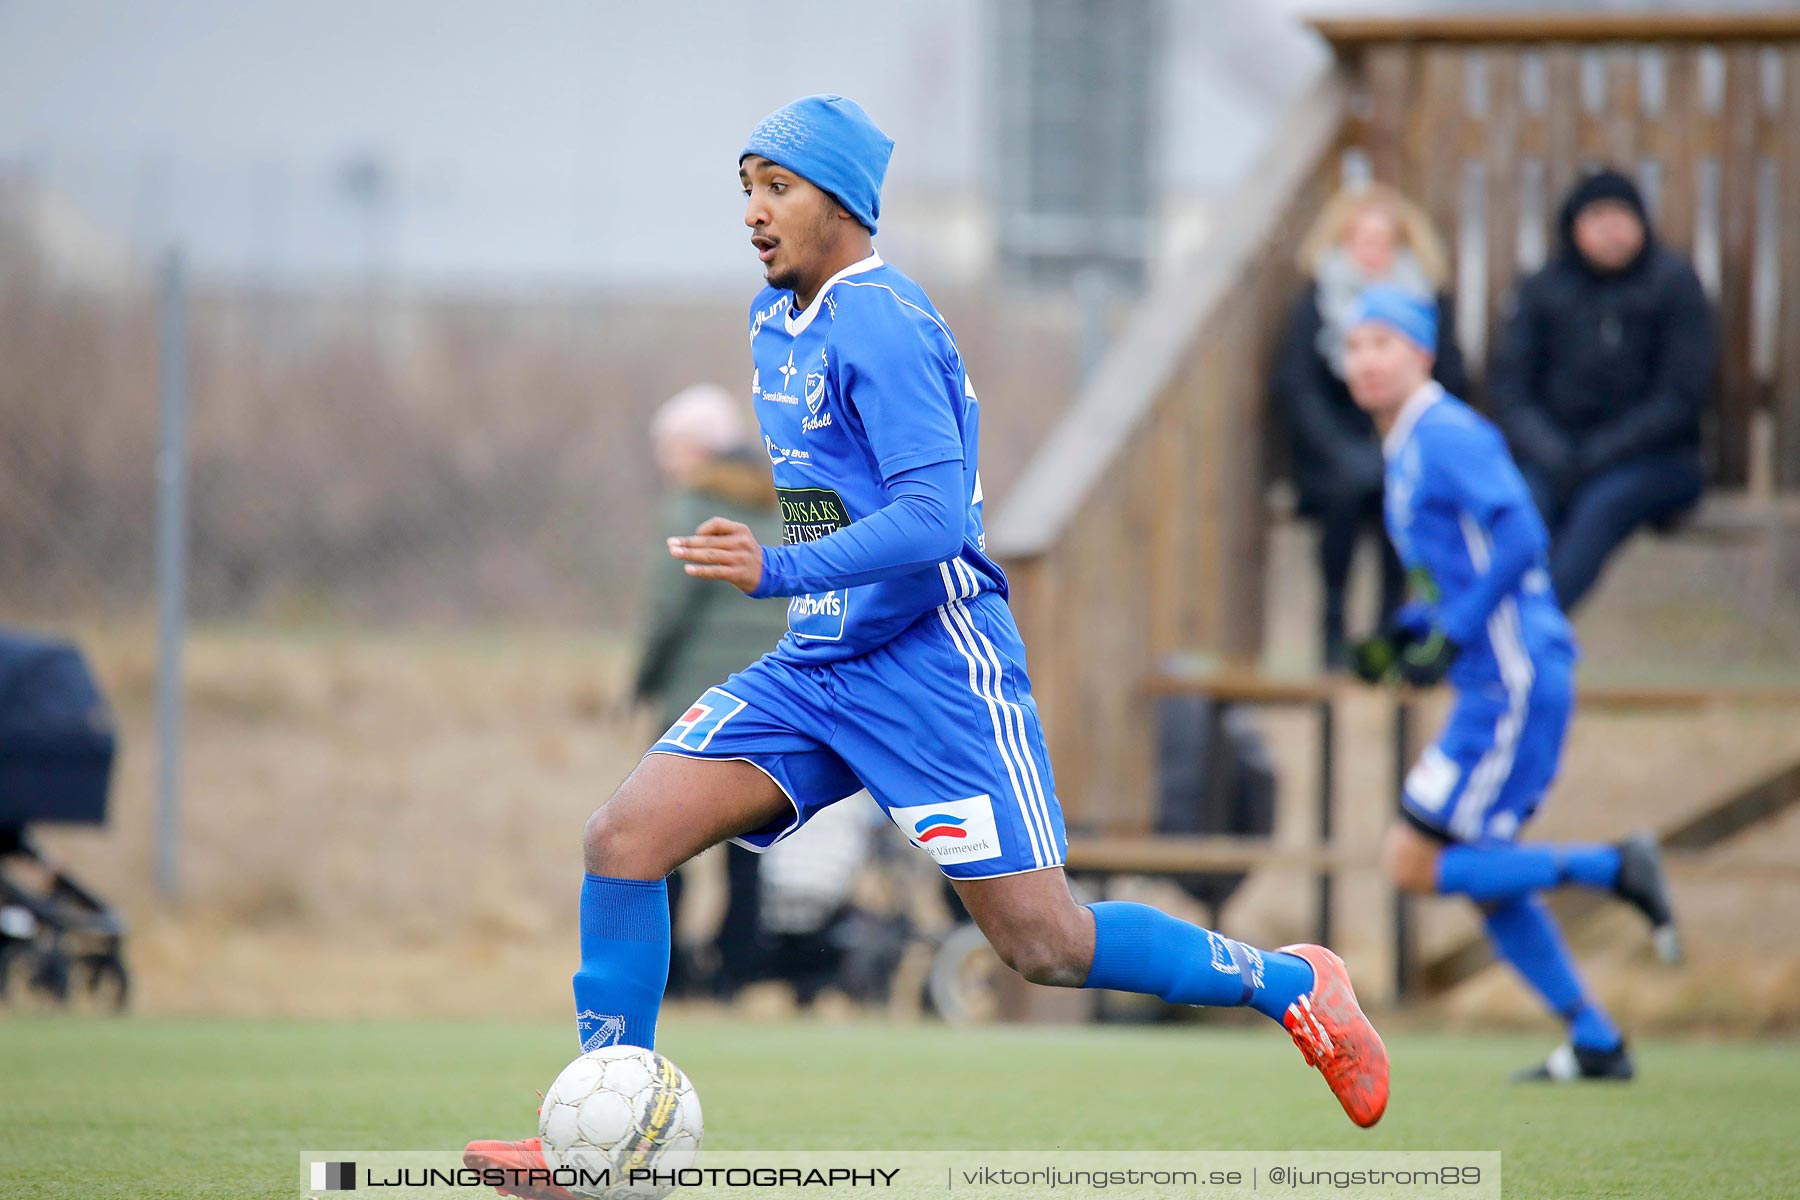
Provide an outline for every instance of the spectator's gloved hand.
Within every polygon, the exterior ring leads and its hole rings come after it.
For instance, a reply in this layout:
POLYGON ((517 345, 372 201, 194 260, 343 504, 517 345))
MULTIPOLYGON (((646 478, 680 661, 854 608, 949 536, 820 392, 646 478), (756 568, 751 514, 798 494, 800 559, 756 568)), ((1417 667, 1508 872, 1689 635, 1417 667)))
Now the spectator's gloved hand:
POLYGON ((1434 625, 1429 631, 1409 642, 1398 654, 1397 673, 1401 681, 1413 687, 1424 688, 1435 686, 1443 680, 1460 652, 1460 647, 1452 641, 1442 628, 1434 625))
POLYGON ((1395 679, 1403 655, 1415 643, 1429 634, 1435 624, 1431 607, 1420 602, 1410 602, 1398 609, 1380 632, 1353 644, 1350 653, 1352 671, 1363 683, 1378 684, 1395 679))
POLYGON ((1422 601, 1415 600, 1404 603, 1388 621, 1388 631, 1398 647, 1402 649, 1426 637, 1438 623, 1435 607, 1422 601))
POLYGON ((1351 643, 1349 658, 1351 670, 1358 679, 1366 684, 1379 685, 1387 680, 1397 664, 1398 652, 1385 631, 1351 643))

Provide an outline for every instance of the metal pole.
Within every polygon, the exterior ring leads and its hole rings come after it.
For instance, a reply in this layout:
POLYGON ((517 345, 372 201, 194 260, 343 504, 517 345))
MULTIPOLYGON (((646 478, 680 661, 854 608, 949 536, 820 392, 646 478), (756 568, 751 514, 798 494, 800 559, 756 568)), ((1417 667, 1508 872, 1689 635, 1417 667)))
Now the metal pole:
MULTIPOLYGON (((1320 848, 1328 852, 1333 849, 1334 823, 1335 721, 1334 701, 1328 697, 1318 701, 1317 708, 1319 732, 1318 791, 1318 837, 1320 848)), ((1317 879, 1317 920, 1318 940, 1321 945, 1330 945, 1333 931, 1333 877, 1329 864, 1321 869, 1317 879)))
MULTIPOLYGON (((1393 916, 1394 928, 1394 986, 1397 1001, 1410 999, 1415 986, 1414 953, 1411 898, 1401 889, 1395 887, 1393 916)), ((1394 704, 1392 736, 1395 804, 1399 804, 1404 793, 1405 781, 1411 765, 1411 704, 1406 698, 1400 698, 1394 704)))
POLYGON ((185 634, 186 544, 187 291, 184 265, 180 250, 170 249, 162 264, 159 445, 157 458, 156 559, 158 611, 156 880, 159 893, 172 897, 179 892, 180 775, 183 734, 183 646, 185 634))

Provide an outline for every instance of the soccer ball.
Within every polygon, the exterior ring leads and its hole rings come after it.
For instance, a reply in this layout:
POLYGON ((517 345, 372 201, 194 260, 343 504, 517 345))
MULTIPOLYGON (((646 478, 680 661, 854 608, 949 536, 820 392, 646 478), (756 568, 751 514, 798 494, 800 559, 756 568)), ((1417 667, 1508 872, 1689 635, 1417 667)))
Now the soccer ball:
POLYGON ((539 1129, 545 1161, 552 1170, 571 1168, 596 1178, 605 1170, 610 1187, 563 1185, 578 1195, 613 1200, 656 1200, 674 1189, 646 1178, 633 1183, 632 1170, 670 1171, 693 1165, 703 1133, 700 1100, 687 1076, 669 1060, 647 1049, 616 1044, 586 1052, 569 1064, 550 1086, 540 1110, 539 1129))

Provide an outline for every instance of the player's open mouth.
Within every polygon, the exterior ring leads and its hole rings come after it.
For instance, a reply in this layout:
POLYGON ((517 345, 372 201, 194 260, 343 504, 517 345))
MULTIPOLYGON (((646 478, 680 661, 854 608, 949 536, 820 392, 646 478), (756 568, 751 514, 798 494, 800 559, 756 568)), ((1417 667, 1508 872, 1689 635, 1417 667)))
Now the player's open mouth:
POLYGON ((750 239, 753 246, 757 251, 760 260, 764 262, 770 261, 778 244, 777 240, 761 235, 756 235, 750 239))

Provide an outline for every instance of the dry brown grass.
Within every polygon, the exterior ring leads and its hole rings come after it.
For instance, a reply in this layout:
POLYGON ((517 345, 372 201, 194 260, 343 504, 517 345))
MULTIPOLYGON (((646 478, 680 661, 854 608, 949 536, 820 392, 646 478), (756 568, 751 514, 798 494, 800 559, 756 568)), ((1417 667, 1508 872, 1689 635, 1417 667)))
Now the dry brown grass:
MULTIPOLYGON (((648 731, 609 718, 625 664, 623 646, 609 639, 526 632, 456 635, 201 631, 191 648, 181 901, 161 901, 152 889, 152 646, 142 634, 97 630, 85 639, 120 710, 125 738, 110 829, 53 833, 53 847, 124 906, 137 926, 131 949, 144 1011, 302 1015, 554 1016, 563 1012, 572 953, 580 823, 634 762, 648 731)), ((1800 955, 1793 938, 1800 882, 1710 877, 1681 886, 1695 954, 1692 966, 1674 973, 1651 964, 1642 932, 1622 913, 1580 944, 1600 991, 1635 1028, 1800 1028, 1800 955)), ((1698 716, 1584 717, 1541 834, 1601 838, 1633 824, 1656 824, 1796 753, 1793 713, 1719 710, 1698 716)), ((1387 816, 1390 772, 1383 708, 1368 701, 1345 707, 1340 819, 1348 837, 1372 849, 1387 816)), ((1312 888, 1305 874, 1272 872, 1252 880, 1227 912, 1232 932, 1266 943, 1308 934, 1312 888)), ((1386 976, 1388 891, 1372 871, 1346 874, 1339 942, 1361 971, 1386 976)), ((1303 840, 1311 822, 1311 752, 1303 718, 1266 721, 1287 789, 1277 837, 1303 840)), ((1488 971, 1437 1010, 1456 1023, 1540 1021, 1530 1000, 1504 972, 1488 971)), ((1793 862, 1800 847, 1800 812, 1722 851, 1720 861, 1793 862)), ((1475 928, 1461 905, 1438 901, 1423 909, 1425 946, 1443 945, 1475 928)))

